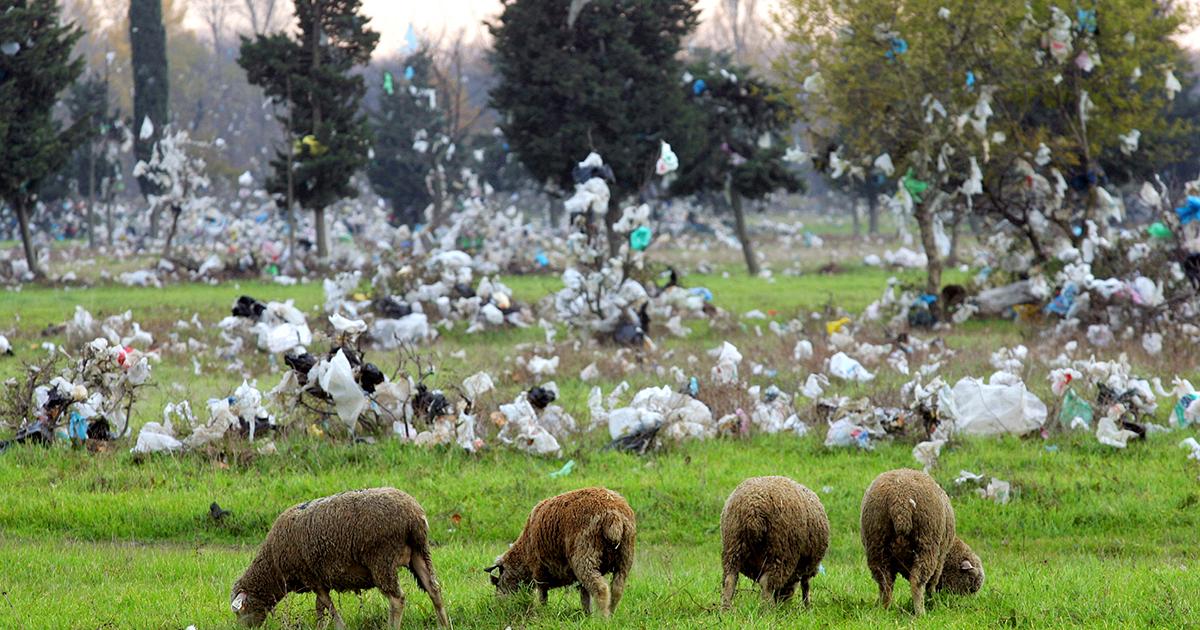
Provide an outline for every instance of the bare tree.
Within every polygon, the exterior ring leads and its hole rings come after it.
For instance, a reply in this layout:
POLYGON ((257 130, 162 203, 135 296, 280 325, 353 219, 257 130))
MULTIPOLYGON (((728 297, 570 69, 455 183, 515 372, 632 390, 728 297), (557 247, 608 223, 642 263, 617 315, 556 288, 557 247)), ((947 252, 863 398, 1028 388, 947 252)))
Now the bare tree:
POLYGON ((219 54, 222 50, 221 46, 225 33, 227 20, 233 0, 199 0, 201 17, 208 26, 212 40, 213 50, 219 54))
POLYGON ((278 29, 278 24, 286 10, 282 8, 282 0, 242 0, 244 12, 250 23, 253 34, 265 34, 278 29))

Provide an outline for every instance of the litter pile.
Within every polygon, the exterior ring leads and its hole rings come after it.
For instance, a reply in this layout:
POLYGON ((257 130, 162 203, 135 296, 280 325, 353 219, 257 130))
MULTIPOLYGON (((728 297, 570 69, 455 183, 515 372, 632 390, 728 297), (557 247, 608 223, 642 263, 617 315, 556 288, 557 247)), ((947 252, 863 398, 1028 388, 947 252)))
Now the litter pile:
POLYGON ((152 356, 125 345, 110 343, 107 338, 99 337, 79 347, 70 355, 62 347, 54 347, 43 364, 30 367, 23 379, 12 378, 4 383, 3 412, 0 417, 15 419, 16 435, 11 441, 0 442, 0 451, 12 443, 33 443, 47 445, 56 440, 70 440, 75 443, 108 441, 129 434, 130 413, 137 400, 139 390, 150 380, 152 356))

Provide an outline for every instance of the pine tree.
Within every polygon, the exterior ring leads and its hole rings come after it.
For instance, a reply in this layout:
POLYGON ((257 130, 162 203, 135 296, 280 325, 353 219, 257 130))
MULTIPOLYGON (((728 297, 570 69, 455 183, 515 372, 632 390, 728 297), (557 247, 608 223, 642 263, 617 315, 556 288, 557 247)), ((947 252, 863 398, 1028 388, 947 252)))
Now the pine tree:
POLYGON ((279 151, 272 164, 276 173, 269 183, 271 191, 283 196, 291 196, 303 207, 315 213, 318 255, 324 259, 328 254, 325 208, 339 199, 356 196, 350 181, 355 172, 366 166, 369 147, 370 127, 360 108, 366 89, 363 78, 350 72, 357 66, 367 64, 379 38, 378 34, 368 28, 369 19, 361 14, 361 0, 294 0, 299 29, 295 39, 285 34, 258 35, 253 40, 243 37, 238 63, 245 69, 250 83, 260 86, 274 102, 287 106, 287 113, 279 117, 289 130, 289 150, 279 151))
POLYGON ((535 178, 570 190, 574 165, 593 150, 614 170, 616 182, 606 218, 610 249, 615 255, 619 244, 610 227, 620 215, 619 203, 651 180, 661 141, 669 141, 678 130, 685 108, 682 94, 676 88, 683 71, 677 57, 682 39, 694 30, 699 16, 693 0, 591 0, 568 11, 568 3, 543 0, 508 0, 499 19, 488 27, 495 40, 493 61, 501 82, 491 94, 492 105, 501 113, 503 132, 521 161, 535 178))
POLYGON ((678 148, 686 146, 693 159, 686 161, 672 187, 675 192, 717 191, 724 193, 735 218, 736 228, 750 275, 758 273, 758 265, 746 227, 743 199, 758 200, 779 189, 797 190, 801 183, 784 161, 786 145, 785 138, 790 122, 789 110, 778 87, 753 73, 749 67, 731 64, 728 55, 704 55, 697 62, 690 64, 682 90, 694 111, 688 119, 692 124, 690 137, 681 139, 678 148))
POLYGON ((371 118, 374 135, 374 154, 367 171, 372 185, 377 193, 391 202, 395 219, 402 224, 413 226, 424 222, 424 211, 433 200, 429 176, 445 159, 450 143, 437 141, 446 135, 446 119, 437 106, 436 92, 432 86, 432 58, 427 50, 421 49, 404 59, 401 77, 390 73, 384 75, 384 88, 380 96, 379 111, 371 118))
POLYGON ((78 140, 80 124, 64 129, 52 113, 60 92, 72 85, 82 72, 83 62, 70 52, 83 33, 73 25, 61 25, 58 5, 52 0, 11 0, 5 10, 0 12, 0 165, 0 197, 12 207, 18 219, 23 247, 31 272, 41 275, 29 228, 30 211, 35 193, 43 181, 62 168, 78 140))
MULTIPOLYGON (((134 85, 134 114, 133 125, 135 158, 139 161, 151 160, 153 149, 161 137, 162 130, 168 122, 169 81, 166 42, 166 31, 163 21, 162 0, 130 0, 129 11, 130 38, 134 85)), ((138 178, 139 188, 145 198, 160 192, 153 178, 144 176, 138 178)), ((153 237, 157 234, 158 210, 152 210, 150 232, 153 237)))

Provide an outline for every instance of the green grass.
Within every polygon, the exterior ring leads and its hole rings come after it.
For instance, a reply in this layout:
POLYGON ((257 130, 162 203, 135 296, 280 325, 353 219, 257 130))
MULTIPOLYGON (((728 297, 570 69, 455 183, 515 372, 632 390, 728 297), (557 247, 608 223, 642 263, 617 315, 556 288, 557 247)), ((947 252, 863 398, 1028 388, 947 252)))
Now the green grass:
MULTIPOLYGON (((278 512, 296 502, 349 488, 392 485, 412 493, 426 506, 435 544, 434 559, 447 591, 451 617, 458 628, 602 626, 582 618, 574 591, 555 591, 546 609, 531 609, 530 597, 497 602, 481 570, 516 536, 530 507, 541 498, 585 485, 604 485, 623 492, 639 515, 638 557, 629 590, 615 618, 620 627, 901 626, 911 624, 906 594, 890 612, 872 607, 875 588, 865 567, 857 534, 857 509, 864 488, 878 471, 912 464, 908 444, 884 445, 872 452, 824 449, 819 436, 702 443, 647 458, 596 450, 590 442, 569 455, 578 463, 571 477, 548 478, 562 463, 500 451, 471 456, 449 450, 422 451, 391 442, 375 446, 345 446, 299 441, 283 443, 281 455, 226 468, 197 457, 155 456, 139 463, 127 454, 89 454, 64 448, 19 448, 0 458, 0 590, 0 627, 62 628, 67 627, 232 627, 228 592, 278 512), (720 577, 718 517, 725 497, 742 478, 764 474, 788 474, 820 492, 834 531, 810 612, 793 603, 776 610, 763 607, 745 579, 733 613, 716 613, 720 577), (206 515, 212 500, 234 513, 220 525, 206 515)), ((1085 440, 1061 439, 1053 453, 1040 441, 969 441, 947 451, 935 475, 954 497, 961 534, 983 558, 988 578, 979 596, 937 598, 925 623, 939 627, 1032 626, 1182 627, 1198 618, 1195 531, 1200 522, 1199 466, 1174 448, 1174 438, 1159 438, 1117 454, 1085 440), (1008 505, 997 505, 953 484, 960 467, 1011 480, 1016 495, 1008 505)), ((351 627, 383 627, 384 598, 372 592, 360 600, 346 593, 339 601, 351 627)), ((283 603, 272 628, 312 624, 312 596, 293 595, 283 603)), ((411 608, 404 627, 430 627, 433 619, 428 601, 403 575, 411 608)))
MULTIPOLYGON (((937 597, 926 620, 913 621, 904 582, 891 611, 874 608, 875 587, 866 569, 857 535, 857 508, 864 488, 879 471, 914 465, 910 442, 884 443, 872 452, 825 449, 820 428, 807 437, 778 436, 687 444, 647 458, 601 450, 605 435, 587 434, 569 442, 562 459, 536 458, 501 449, 470 456, 455 449, 422 450, 386 440, 374 445, 353 445, 298 436, 278 440, 279 455, 239 459, 234 445, 225 459, 200 455, 133 457, 128 439, 101 453, 55 447, 16 447, 0 456, 0 628, 233 628, 228 592, 278 513, 296 502, 352 488, 391 485, 416 495, 429 513, 437 569, 446 589, 451 618, 457 628, 635 627, 639 628, 852 627, 1186 627, 1200 620, 1197 530, 1200 525, 1200 465, 1176 447, 1180 431, 1115 452, 1084 433, 1029 440, 972 440, 948 446, 935 475, 955 502, 960 532, 984 559, 988 583, 975 597, 937 597), (482 570, 516 537, 530 508, 541 498, 586 485, 605 485, 625 494, 639 516, 638 558, 626 597, 609 625, 582 617, 574 590, 555 591, 543 609, 528 596, 497 600, 482 570), (834 537, 808 611, 794 602, 777 609, 762 605, 745 579, 731 613, 719 614, 719 512, 727 495, 744 477, 784 473, 818 491, 831 519, 834 537), (1012 481, 1015 496, 1007 506, 991 503, 952 482, 962 468, 1012 481), (213 500, 234 513, 219 525, 206 515, 213 500), (548 477, 568 459, 576 460, 575 472, 561 480, 548 477)), ((732 323, 692 322, 690 339, 659 339, 662 350, 646 367, 598 382, 607 391, 624 378, 636 387, 670 382, 654 373, 656 364, 685 366, 691 354, 705 373, 710 362, 702 352, 728 338, 748 357, 780 369, 777 377, 747 377, 754 384, 776 383, 793 393, 812 366, 790 366, 790 351, 759 321, 739 318, 753 308, 782 321, 831 305, 855 314, 881 293, 888 271, 851 266, 843 274, 747 279, 735 266, 685 277, 686 284, 711 288, 717 304, 738 316, 732 323)), ((0 298, 0 323, 18 350, 17 358, 0 358, 0 378, 13 375, 42 352, 42 329, 69 319, 77 303, 101 317, 132 309, 136 320, 164 341, 178 318, 217 322, 241 293, 267 300, 293 298, 319 329, 320 283, 292 287, 246 282, 144 289, 107 286, 75 291, 33 286, 0 298)), ((444 384, 485 368, 501 381, 496 401, 508 399, 526 383, 505 373, 517 344, 542 341, 540 328, 467 335, 459 327, 430 347, 444 384)), ((164 402, 188 398, 202 418, 205 398, 227 395, 244 377, 205 357, 203 376, 193 376, 189 359, 167 352, 135 414, 134 426, 156 418, 164 402)), ((970 321, 944 337, 957 356, 941 372, 948 377, 990 374, 987 357, 996 347, 1036 341, 1036 332, 1023 324, 970 321)), ((336 598, 350 628, 384 628, 386 601, 373 592, 336 598)), ((557 378, 566 410, 586 424, 588 384, 577 380, 578 359, 557 378)), ((292 595, 279 606, 269 628, 312 627, 313 596, 292 595)), ((882 366, 874 384, 835 387, 834 394, 894 397, 904 379, 882 366)), ((556 275, 505 278, 520 300, 534 302, 561 286, 556 275)), ((429 600, 403 575, 409 606, 404 628, 434 626, 429 600)), ((264 390, 276 381, 263 354, 249 350, 242 359, 264 390)), ((1043 400, 1051 400, 1041 371, 1026 379, 1043 400)), ((215 345, 215 332, 209 331, 191 334, 215 345)), ((904 273, 900 280, 917 284, 920 273, 904 273)), ((1147 371, 1163 368, 1135 355, 1147 371)), ((395 357, 374 355, 382 366, 395 357)))

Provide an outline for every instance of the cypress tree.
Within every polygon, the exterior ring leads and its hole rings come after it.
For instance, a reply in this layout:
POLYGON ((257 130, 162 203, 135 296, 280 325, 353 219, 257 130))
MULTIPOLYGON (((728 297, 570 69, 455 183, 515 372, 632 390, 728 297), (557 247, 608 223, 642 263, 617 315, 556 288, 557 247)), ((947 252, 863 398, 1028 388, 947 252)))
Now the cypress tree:
MULTIPOLYGON (((129 17, 131 50, 134 85, 134 115, 133 126, 135 158, 139 161, 150 161, 153 148, 160 138, 162 130, 168 122, 169 81, 166 48, 166 31, 163 23, 162 0, 130 0, 129 17), (152 127, 152 131, 147 137, 143 137, 143 130, 151 130, 146 125, 147 119, 152 127)), ((160 193, 152 178, 144 176, 138 178, 139 188, 144 196, 160 193)), ((156 214, 153 221, 152 232, 156 231, 156 214)))

